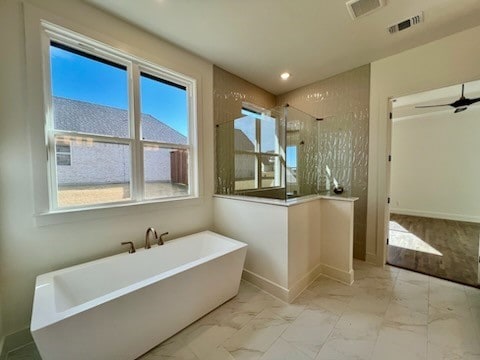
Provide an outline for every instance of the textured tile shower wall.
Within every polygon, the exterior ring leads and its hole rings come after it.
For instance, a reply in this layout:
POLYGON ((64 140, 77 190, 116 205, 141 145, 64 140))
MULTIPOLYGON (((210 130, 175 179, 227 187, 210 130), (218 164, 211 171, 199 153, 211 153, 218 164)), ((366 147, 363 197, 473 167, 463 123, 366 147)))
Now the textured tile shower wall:
POLYGON ((216 193, 228 194, 233 192, 234 186, 234 152, 233 125, 232 121, 240 116, 243 101, 268 109, 274 108, 276 100, 274 95, 218 67, 214 66, 213 77, 214 101, 214 122, 216 126, 215 146, 216 152, 215 156, 216 166, 216 172, 215 176, 216 180, 215 189, 216 193))
POLYGON ((318 118, 326 118, 319 123, 318 132, 319 156, 319 183, 320 189, 332 188, 334 178, 343 186, 348 194, 360 198, 355 203, 354 236, 354 258, 365 259, 366 241, 367 198, 368 166, 368 133, 369 111, 370 65, 366 65, 355 69, 303 87, 277 97, 277 105, 287 103, 318 118))
POLYGON ((276 99, 274 95, 250 83, 245 80, 226 71, 214 65, 214 77, 213 81, 214 97, 214 118, 215 124, 220 124, 226 122, 232 121, 241 115, 242 102, 246 102, 254 104, 267 109, 273 108, 276 103, 276 99))

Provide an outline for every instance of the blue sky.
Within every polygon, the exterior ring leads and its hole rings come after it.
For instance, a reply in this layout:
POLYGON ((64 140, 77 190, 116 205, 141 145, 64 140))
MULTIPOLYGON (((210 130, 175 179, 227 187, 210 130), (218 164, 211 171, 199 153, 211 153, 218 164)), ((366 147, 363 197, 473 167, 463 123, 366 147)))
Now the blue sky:
MULTIPOLYGON (((51 56, 52 91, 54 96, 62 97, 124 109, 128 109, 128 84, 126 71, 70 52, 56 47, 50 46, 51 56)), ((140 81, 141 101, 141 111, 152 116, 173 128, 188 137, 187 91, 148 78, 142 77, 140 81)))

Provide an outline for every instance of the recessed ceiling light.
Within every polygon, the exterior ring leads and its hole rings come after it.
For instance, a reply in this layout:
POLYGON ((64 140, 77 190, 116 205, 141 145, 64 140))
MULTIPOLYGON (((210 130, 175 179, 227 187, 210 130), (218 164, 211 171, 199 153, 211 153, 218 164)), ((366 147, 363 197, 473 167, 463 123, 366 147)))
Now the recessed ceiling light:
POLYGON ((283 80, 287 80, 290 76, 291 75, 287 72, 285 72, 280 75, 283 80))

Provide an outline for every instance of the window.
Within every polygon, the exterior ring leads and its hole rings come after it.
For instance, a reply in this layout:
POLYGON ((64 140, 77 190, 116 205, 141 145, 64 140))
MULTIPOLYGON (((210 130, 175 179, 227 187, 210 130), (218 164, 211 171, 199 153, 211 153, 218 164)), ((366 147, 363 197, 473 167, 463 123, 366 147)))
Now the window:
POLYGON ((265 111, 243 107, 242 110, 243 117, 234 120, 235 165, 235 190, 248 190, 269 188, 281 186, 282 181, 281 176, 281 170, 280 149, 278 135, 279 130, 278 125, 278 121, 272 117, 265 111))
POLYGON ((60 166, 70 166, 71 164, 71 153, 70 142, 66 141, 64 142, 57 142, 56 145, 56 157, 57 165, 60 166))
POLYGON ((46 44, 49 64, 45 64, 47 87, 47 108, 46 131, 49 153, 48 159, 50 210, 59 210, 69 208, 83 208, 114 203, 131 203, 196 196, 195 169, 194 99, 195 81, 91 40, 61 31, 57 32, 54 26, 47 25, 46 30, 49 40, 46 44))

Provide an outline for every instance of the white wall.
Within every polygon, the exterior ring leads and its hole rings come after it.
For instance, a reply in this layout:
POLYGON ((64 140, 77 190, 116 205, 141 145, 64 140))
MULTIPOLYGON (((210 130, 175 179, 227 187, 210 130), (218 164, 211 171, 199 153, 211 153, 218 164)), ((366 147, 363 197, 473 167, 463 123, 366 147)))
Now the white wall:
POLYGON ((354 221, 354 202, 348 201, 340 201, 323 199, 321 203, 321 252, 322 272, 326 275, 344 282, 350 284, 354 282, 353 261, 353 242, 348 239, 353 239, 354 221))
POLYGON ((381 60, 372 63, 371 68, 369 147, 369 159, 367 239, 367 260, 380 264, 384 264, 385 256, 386 227, 385 221, 386 217, 387 181, 387 157, 389 148, 388 107, 388 98, 400 96, 474 80, 480 79, 480 47, 475 45, 475 39, 480 39, 480 26, 479 26, 381 60))
POLYGON ((221 198, 214 198, 214 219, 215 231, 248 244, 247 254, 244 268, 248 271, 260 276, 284 288, 288 288, 288 256, 287 252, 288 232, 287 228, 288 224, 288 208, 286 207, 247 201, 236 200, 221 198))
POLYGON ((315 270, 321 261, 321 226, 320 222, 321 216, 320 208, 321 201, 312 201, 288 207, 288 288, 295 286, 307 274, 315 270))
POLYGON ((214 217, 215 231, 227 236, 247 243, 248 247, 243 277, 281 299, 290 302, 297 296, 317 277, 322 273, 336 280, 351 284, 353 280, 353 217, 354 200, 341 198, 329 198, 315 197, 303 202, 287 204, 277 200, 263 199, 247 200, 236 196, 228 198, 214 197, 214 217))
POLYGON ((454 114, 452 109, 433 114, 404 118, 395 121, 395 111, 392 127, 392 135, 391 196, 391 212, 406 214, 455 220, 480 222, 480 165, 478 158, 480 151, 480 108, 471 108, 466 111, 454 114))
MULTIPOLYGON (((3 335, 14 333, 29 325, 35 277, 39 274, 123 251, 120 241, 134 240, 137 246, 143 245, 144 230, 149 226, 154 226, 160 231, 170 231, 172 238, 212 227, 213 152, 212 65, 205 61, 80 1, 44 0, 32 0, 27 2, 63 18, 69 20, 89 31, 104 35, 122 46, 124 50, 195 78, 198 82, 198 118, 200 137, 199 150, 201 188, 203 196, 198 200, 162 204, 140 205, 127 208, 91 212, 89 216, 70 216, 68 222, 55 225, 37 226, 34 211, 33 179, 28 124, 30 120, 27 115, 27 90, 32 86, 39 86, 34 78, 27 79, 26 66, 24 25, 21 0, 0 1, 0 122, 0 281, 3 298, 0 302, 2 306, 0 317, 3 321, 3 335)), ((40 133, 31 136, 44 136, 40 133)))

